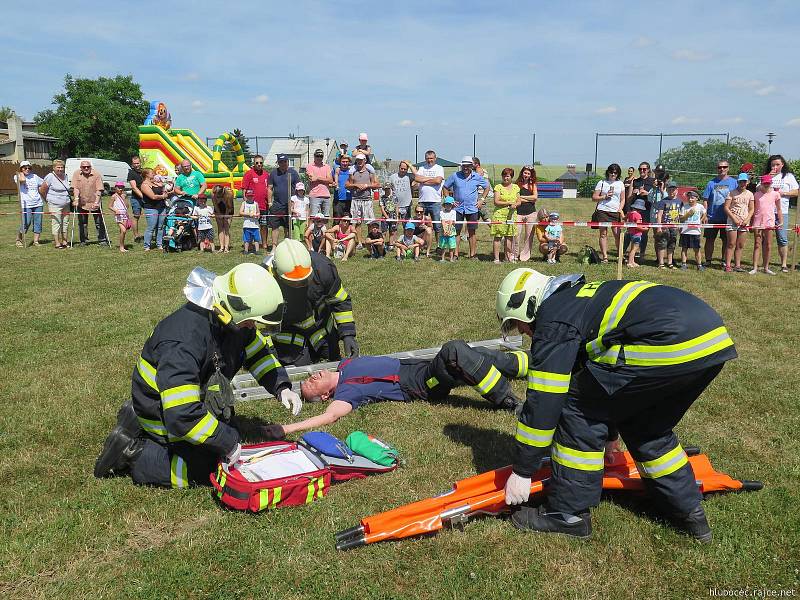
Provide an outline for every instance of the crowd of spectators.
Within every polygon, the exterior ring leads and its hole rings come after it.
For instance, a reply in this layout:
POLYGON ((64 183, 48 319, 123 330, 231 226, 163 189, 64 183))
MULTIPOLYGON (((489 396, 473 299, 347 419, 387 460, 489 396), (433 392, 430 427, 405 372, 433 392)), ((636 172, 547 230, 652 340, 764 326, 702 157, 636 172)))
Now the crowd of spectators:
MULTIPOLYGON (((310 249, 345 261, 364 249, 368 258, 419 259, 433 255, 443 262, 477 258, 477 228, 482 221, 489 221, 494 263, 539 260, 555 263, 568 250, 559 214, 537 209, 537 176, 534 166, 524 165, 518 174, 506 167, 494 188, 478 157, 464 156, 457 170, 447 178, 434 150, 426 151, 421 166, 402 159, 395 171, 379 180, 367 134, 362 132, 352 152, 343 141, 332 164, 326 164, 323 150, 314 151, 314 160, 306 166, 305 181, 283 153, 275 156, 277 167, 267 170, 264 157, 256 154, 242 181, 242 200, 237 204, 231 189, 217 184, 209 191, 203 174, 186 159, 177 166, 174 181, 143 167, 139 156, 133 156, 127 182, 118 182, 107 206, 119 231, 118 250, 126 252, 126 234, 145 249, 164 248, 167 214, 177 196, 193 200, 194 246, 202 250, 231 252, 231 220, 242 218, 242 250, 246 253, 270 252, 282 236, 304 241, 310 249), (486 216, 487 200, 492 200, 492 216, 486 216), (462 240, 468 242, 465 254, 460 253, 462 240)), ((727 272, 745 272, 740 257, 750 231, 754 236, 753 269, 747 272, 774 274, 770 267, 773 229, 782 271, 787 272, 789 200, 798 196, 798 183, 782 155, 771 155, 759 177, 748 171, 732 177, 728 160, 717 162, 717 173, 700 194, 691 190, 678 197, 678 184, 662 165, 652 169, 648 161, 627 169, 624 179, 620 165, 611 163, 593 191, 594 211, 590 218, 599 232, 599 261, 609 262, 608 232, 611 228, 617 253, 623 252, 627 266, 634 268, 644 263, 650 245, 658 268, 687 268, 691 257, 700 271, 712 262, 718 237, 721 266, 727 272)), ((78 223, 78 244, 89 244, 89 215, 93 218, 98 242, 110 245, 101 203, 103 180, 88 160, 82 160, 78 171, 67 177, 63 161, 55 160, 52 171, 44 179, 33 173, 29 161, 22 161, 18 177, 23 214, 16 244, 23 246, 23 234, 33 228, 33 245, 40 244, 45 201, 51 219, 54 248, 65 249, 73 241, 70 218, 78 223)))

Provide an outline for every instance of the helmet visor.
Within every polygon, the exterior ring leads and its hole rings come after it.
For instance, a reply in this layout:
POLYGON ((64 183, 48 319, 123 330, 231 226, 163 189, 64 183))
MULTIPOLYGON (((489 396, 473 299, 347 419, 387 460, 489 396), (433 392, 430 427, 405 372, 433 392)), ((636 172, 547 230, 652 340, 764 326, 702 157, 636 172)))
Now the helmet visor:
POLYGON ((507 319, 501 323, 501 333, 504 340, 506 340, 510 337, 519 333, 516 319, 507 319))
POLYGON ((257 328, 262 332, 271 334, 279 332, 281 324, 285 311, 285 302, 278 305, 276 310, 270 314, 257 317, 253 317, 257 328))

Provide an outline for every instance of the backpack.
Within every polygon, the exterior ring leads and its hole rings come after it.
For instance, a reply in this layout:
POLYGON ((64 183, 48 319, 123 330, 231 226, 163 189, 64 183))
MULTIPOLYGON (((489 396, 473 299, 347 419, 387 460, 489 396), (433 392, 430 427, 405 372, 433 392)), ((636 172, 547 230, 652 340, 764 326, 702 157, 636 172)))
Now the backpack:
POLYGON ((592 247, 586 244, 583 249, 579 252, 578 259, 581 264, 599 264, 601 261, 598 252, 592 247))
POLYGON ((397 468, 397 462, 384 466, 356 454, 344 458, 328 455, 305 440, 299 442, 275 441, 242 446, 239 460, 231 467, 221 459, 216 470, 209 476, 217 498, 227 508, 255 513, 280 507, 304 505, 323 498, 332 483, 365 478, 371 474, 388 472, 397 468))

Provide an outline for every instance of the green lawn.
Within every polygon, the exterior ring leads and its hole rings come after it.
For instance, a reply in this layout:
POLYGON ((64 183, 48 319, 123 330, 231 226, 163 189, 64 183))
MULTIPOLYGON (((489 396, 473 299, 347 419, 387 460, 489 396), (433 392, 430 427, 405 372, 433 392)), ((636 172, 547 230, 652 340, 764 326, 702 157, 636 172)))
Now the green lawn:
MULTIPOLYGON (((119 405, 127 396, 133 363, 155 323, 182 303, 181 287, 189 270, 197 263, 220 273, 244 259, 239 255, 143 254, 139 246, 125 256, 98 245, 59 252, 47 246, 18 249, 12 244, 18 217, 0 216, 0 285, 6 298, 0 330, 0 475, 6 486, 0 502, 0 592, 3 597, 279 598, 285 600, 305 598, 694 598, 709 597, 708 588, 800 589, 800 490, 800 412, 797 389, 800 319, 797 315, 798 273, 769 278, 710 271, 663 272, 645 266, 635 276, 685 288, 706 300, 723 315, 741 357, 727 366, 680 425, 682 443, 703 447, 718 468, 740 478, 765 481, 763 492, 709 498, 705 505, 716 539, 705 547, 611 500, 594 510, 594 536, 587 541, 518 533, 505 520, 489 518, 469 523, 464 531, 442 531, 435 537, 372 545, 342 554, 334 550, 333 533, 356 524, 361 517, 447 490, 454 480, 509 463, 514 417, 489 411, 472 391, 462 391, 450 404, 388 403, 369 406, 340 421, 330 431, 341 437, 359 428, 395 443, 408 461, 407 466, 393 473, 335 486, 324 501, 256 516, 221 510, 206 487, 177 492, 136 487, 126 479, 96 481, 90 472, 119 405)), ((362 350, 367 354, 433 346, 451 338, 481 339, 498 337, 493 292, 512 266, 462 260, 456 264, 375 262, 358 259, 340 265, 340 273, 352 296, 362 350)), ((285 421, 286 413, 275 401, 243 404, 238 413, 267 421, 285 421)), ((589 200, 543 201, 567 218, 587 218, 593 207, 589 200)), ((573 250, 597 239, 594 231, 570 229, 565 234, 573 250)), ((565 273, 582 269, 571 253, 561 265, 536 264, 545 273, 565 273)), ((613 278, 614 265, 585 267, 590 279, 613 278)), ((489 252, 487 230, 481 228, 481 253, 489 252)), ((303 417, 321 410, 322 406, 308 405, 303 417)))

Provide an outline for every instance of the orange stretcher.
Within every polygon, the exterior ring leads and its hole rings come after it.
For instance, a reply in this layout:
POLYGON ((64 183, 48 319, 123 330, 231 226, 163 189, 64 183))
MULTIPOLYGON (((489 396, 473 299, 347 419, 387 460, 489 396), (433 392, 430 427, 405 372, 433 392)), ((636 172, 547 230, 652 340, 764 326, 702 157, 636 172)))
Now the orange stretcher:
MULTIPOLYGON (((452 526, 461 526, 476 515, 497 515, 510 510, 505 501, 504 486, 511 473, 511 465, 502 468, 457 481, 451 490, 440 495, 419 501, 378 514, 363 518, 358 526, 336 533, 336 549, 343 550, 386 540, 396 540, 435 532, 447 525, 452 526)), ((701 493, 761 490, 763 486, 762 482, 737 480, 715 470, 706 454, 701 454, 698 448, 687 447, 686 451, 701 493)), ((603 490, 645 491, 645 487, 634 461, 628 452, 614 452, 607 457, 603 479, 603 490)), ((548 462, 532 476, 531 495, 535 496, 545 491, 551 472, 548 462)))

